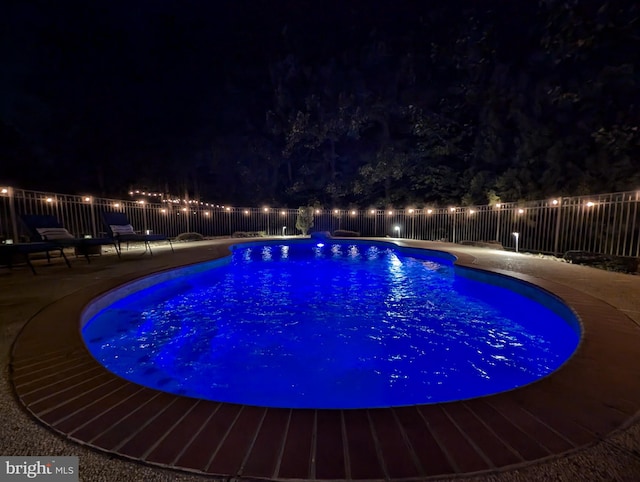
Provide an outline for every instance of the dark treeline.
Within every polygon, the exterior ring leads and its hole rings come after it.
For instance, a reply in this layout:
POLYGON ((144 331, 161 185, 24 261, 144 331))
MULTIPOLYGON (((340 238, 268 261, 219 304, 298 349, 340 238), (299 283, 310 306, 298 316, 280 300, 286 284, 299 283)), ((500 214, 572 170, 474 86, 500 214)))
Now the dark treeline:
POLYGON ((131 2, 136 8, 90 1, 70 16, 58 10, 54 17, 44 6, 13 6, 2 52, 11 75, 0 81, 6 98, 0 107, 0 180, 32 188, 119 195, 133 186, 155 191, 186 192, 212 201, 239 204, 398 206, 446 203, 473 204, 636 189, 640 187, 640 11, 634 2, 559 0, 523 1, 377 2, 238 1, 214 11, 213 2, 131 2))

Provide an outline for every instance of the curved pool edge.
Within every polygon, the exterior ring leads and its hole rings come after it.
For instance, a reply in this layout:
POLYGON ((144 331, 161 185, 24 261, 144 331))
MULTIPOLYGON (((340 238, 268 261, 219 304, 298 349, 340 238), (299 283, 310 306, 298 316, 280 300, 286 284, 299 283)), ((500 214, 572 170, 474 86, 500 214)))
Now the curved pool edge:
MULTIPOLYGON (((476 473, 516 467, 557 456, 594 443, 631 421, 640 406, 639 370, 628 363, 640 339, 639 330, 628 317, 602 301, 552 281, 501 270, 489 270, 531 283, 565 300, 580 317, 584 325, 583 340, 574 356, 551 376, 520 389, 468 401, 391 409, 357 410, 283 410, 196 401, 143 388, 113 376, 92 359, 81 340, 79 325, 80 313, 91 299, 140 276, 129 275, 92 285, 45 308, 28 323, 14 344, 11 362, 11 379, 20 402, 39 420, 70 439, 113 454, 159 466, 211 474, 282 479, 422 479, 426 477, 476 473)), ((455 246, 420 244, 456 254, 459 264, 482 269, 471 256, 455 252, 455 246)), ((179 267, 211 256, 207 254, 168 262, 179 267)), ((166 266, 141 275, 171 269, 166 266)))

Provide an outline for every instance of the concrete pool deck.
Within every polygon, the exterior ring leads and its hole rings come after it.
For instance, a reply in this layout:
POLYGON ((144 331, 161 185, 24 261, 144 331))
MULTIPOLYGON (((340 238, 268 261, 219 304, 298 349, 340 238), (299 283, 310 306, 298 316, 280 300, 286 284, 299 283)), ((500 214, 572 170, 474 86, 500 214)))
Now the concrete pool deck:
POLYGON ((0 270, 1 343, 4 371, 0 401, 4 420, 0 430, 0 452, 4 455, 80 455, 80 480, 212 480, 204 472, 230 479, 405 480, 464 478, 470 480, 640 480, 640 427, 636 417, 640 404, 640 277, 602 271, 521 254, 449 244, 407 241, 400 243, 456 253, 461 264, 507 274, 531 282, 565 299, 581 317, 586 332, 577 354, 555 374, 521 389, 468 401, 392 409, 335 411, 279 410, 206 402, 161 393, 126 382, 108 373, 88 355, 79 337, 78 314, 87 301, 115 286, 148 273, 227 255, 226 245, 241 241, 228 239, 178 245, 175 254, 159 245, 152 256, 139 256, 142 250, 125 252, 122 261, 107 253, 87 264, 83 257, 72 261, 71 270, 60 261, 34 263, 39 275, 33 276, 27 267, 0 270), (174 466, 190 472, 171 470, 174 466))

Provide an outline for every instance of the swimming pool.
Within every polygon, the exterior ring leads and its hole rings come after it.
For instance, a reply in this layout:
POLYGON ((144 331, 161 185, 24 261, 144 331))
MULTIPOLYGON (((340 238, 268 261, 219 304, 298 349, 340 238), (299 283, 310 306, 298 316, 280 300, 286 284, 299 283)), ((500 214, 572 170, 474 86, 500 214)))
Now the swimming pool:
POLYGON ((523 283, 456 268, 448 256, 422 250, 402 250, 385 243, 330 241, 323 243, 296 242, 238 245, 229 258, 158 275, 123 289, 89 311, 82 333, 90 352, 108 369, 130 381, 161 390, 197 398, 262 406, 300 408, 366 408, 432 403, 472 398, 512 389, 532 382, 553 372, 576 350, 581 332, 569 309, 554 298, 523 283))

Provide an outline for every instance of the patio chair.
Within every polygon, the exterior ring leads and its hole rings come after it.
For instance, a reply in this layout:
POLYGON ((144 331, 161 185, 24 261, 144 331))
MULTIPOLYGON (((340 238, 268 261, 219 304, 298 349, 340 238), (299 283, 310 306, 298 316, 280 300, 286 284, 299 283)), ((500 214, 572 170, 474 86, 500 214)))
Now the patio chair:
POLYGON ((61 246, 50 242, 35 242, 31 243, 0 244, 0 266, 5 266, 11 270, 21 257, 31 270, 33 274, 37 274, 30 258, 30 254, 39 253, 45 253, 49 263, 50 261, 50 252, 57 251, 64 260, 68 267, 72 267, 71 266, 61 246))
POLYGON ((27 227, 32 240, 52 243, 60 248, 71 247, 75 248, 76 254, 84 255, 89 263, 93 247, 98 247, 106 245, 112 245, 117 250, 116 242, 111 238, 82 238, 74 237, 58 220, 55 216, 49 215, 20 215, 23 224, 27 227))
POLYGON ((128 246, 130 242, 142 242, 145 246, 145 253, 148 251, 150 255, 153 255, 150 244, 150 242, 161 241, 168 241, 170 247, 172 252, 174 251, 171 239, 167 235, 161 234, 139 234, 134 229, 126 214, 121 212, 103 212, 102 215, 106 230, 109 236, 115 240, 117 244, 117 248, 120 254, 122 248, 121 246, 123 242, 128 246))

